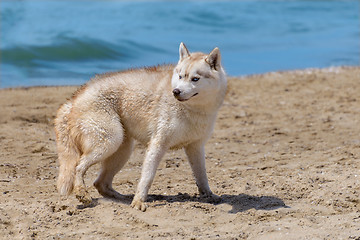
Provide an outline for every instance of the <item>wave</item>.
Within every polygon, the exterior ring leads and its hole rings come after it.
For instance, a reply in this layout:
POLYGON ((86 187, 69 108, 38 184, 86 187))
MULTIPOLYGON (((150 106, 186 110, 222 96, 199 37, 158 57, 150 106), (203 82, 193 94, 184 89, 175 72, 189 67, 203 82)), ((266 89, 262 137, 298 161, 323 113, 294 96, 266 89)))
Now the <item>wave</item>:
POLYGON ((97 39, 83 38, 82 39, 76 38, 61 37, 57 39, 55 43, 51 45, 37 46, 14 46, 1 50, 1 62, 9 64, 26 66, 36 65, 44 61, 53 61, 60 62, 105 60, 127 61, 131 59, 135 59, 142 52, 164 52, 164 50, 148 45, 141 44, 128 40, 121 40, 117 45, 109 42, 97 39))

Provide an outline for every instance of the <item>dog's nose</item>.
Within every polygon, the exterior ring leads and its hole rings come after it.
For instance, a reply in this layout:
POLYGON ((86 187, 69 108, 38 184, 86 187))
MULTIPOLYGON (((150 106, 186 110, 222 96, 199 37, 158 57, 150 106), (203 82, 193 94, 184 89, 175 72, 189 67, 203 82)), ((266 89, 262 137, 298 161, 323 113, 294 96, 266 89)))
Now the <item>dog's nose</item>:
POLYGON ((173 89, 173 92, 174 96, 179 96, 181 92, 178 88, 174 88, 176 89, 173 89))

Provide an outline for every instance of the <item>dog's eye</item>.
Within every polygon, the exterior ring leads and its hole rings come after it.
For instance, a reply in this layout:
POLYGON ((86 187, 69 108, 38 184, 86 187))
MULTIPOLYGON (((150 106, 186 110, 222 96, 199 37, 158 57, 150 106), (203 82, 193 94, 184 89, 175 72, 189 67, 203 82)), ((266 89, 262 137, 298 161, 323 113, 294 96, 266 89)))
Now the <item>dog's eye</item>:
POLYGON ((179 79, 182 79, 182 77, 183 76, 179 75, 179 79))
POLYGON ((196 82, 200 80, 200 78, 198 77, 193 77, 191 80, 191 81, 196 82))

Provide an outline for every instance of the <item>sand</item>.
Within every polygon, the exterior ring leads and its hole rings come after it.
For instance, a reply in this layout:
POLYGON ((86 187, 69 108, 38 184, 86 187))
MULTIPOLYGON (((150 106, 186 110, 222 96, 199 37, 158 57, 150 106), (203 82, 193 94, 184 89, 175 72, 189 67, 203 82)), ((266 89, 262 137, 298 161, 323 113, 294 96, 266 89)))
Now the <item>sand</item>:
POLYGON ((61 202, 55 187, 58 168, 53 123, 57 108, 75 91, 76 87, 42 87, 7 89, 0 89, 0 239, 241 239, 360 239, 360 67, 340 67, 323 69, 310 69, 286 72, 279 72, 229 79, 229 88, 224 104, 219 113, 213 136, 206 146, 207 170, 211 189, 223 199, 219 204, 207 203, 198 198, 197 189, 183 151, 168 152, 162 161, 151 189, 146 213, 134 210, 129 205, 139 179, 145 147, 138 145, 130 160, 114 180, 114 188, 125 196, 122 200, 105 199, 97 193, 92 184, 96 177, 98 166, 91 168, 86 175, 86 181, 95 200, 91 207, 85 208, 72 196, 61 202))

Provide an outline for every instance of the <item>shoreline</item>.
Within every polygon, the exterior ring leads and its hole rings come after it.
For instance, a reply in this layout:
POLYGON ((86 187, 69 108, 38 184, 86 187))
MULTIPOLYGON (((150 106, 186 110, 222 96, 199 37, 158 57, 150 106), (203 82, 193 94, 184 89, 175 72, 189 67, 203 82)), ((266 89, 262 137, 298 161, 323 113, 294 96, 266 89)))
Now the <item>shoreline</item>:
MULTIPOLYGON (((229 78, 238 78, 240 79, 255 76, 253 77, 260 76, 270 74, 274 74, 279 73, 283 74, 300 73, 308 74, 314 72, 318 71, 325 72, 337 72, 343 70, 357 68, 359 68, 360 66, 352 65, 343 65, 341 66, 335 66, 320 68, 306 68, 302 69, 286 70, 273 71, 262 73, 257 73, 245 75, 240 75, 236 76, 230 75, 226 76, 229 78)), ((20 86, 0 88, 0 90, 21 89, 49 87, 77 87, 83 85, 83 84, 77 85, 79 84, 75 84, 73 85, 44 85, 24 86, 20 86)), ((88 81, 92 78, 89 78, 84 84, 88 81)))

